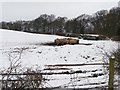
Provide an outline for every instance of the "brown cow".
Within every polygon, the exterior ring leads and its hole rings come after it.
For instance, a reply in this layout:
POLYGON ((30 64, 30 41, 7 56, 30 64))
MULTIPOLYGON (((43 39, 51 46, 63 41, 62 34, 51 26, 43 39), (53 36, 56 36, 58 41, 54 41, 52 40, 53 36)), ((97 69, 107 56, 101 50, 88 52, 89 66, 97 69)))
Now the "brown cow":
POLYGON ((69 44, 79 44, 79 39, 75 39, 69 38, 68 41, 69 39, 69 44))

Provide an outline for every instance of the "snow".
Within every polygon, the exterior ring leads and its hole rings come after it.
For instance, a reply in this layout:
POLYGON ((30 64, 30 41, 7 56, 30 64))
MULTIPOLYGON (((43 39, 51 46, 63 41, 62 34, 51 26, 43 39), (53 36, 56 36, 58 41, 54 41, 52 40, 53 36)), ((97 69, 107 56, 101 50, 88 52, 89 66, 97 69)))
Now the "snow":
POLYGON ((59 38, 61 36, 54 36, 56 35, 50 36, 52 35, 48 35, 40 34, 42 35, 28 33, 15 31, 9 30, 4 30, 0 29, 1 38, 0 41, 2 47, 17 46, 21 45, 19 46, 24 45, 31 45, 40 44, 44 42, 50 42, 54 40, 55 38, 59 38))
MULTIPOLYGON (((111 54, 108 52, 113 52, 111 51, 116 50, 119 43, 111 41, 112 40, 99 40, 101 41, 84 40, 80 39, 79 43, 89 43, 93 45, 86 45, 80 44, 74 45, 54 46, 48 46, 42 45, 42 43, 51 42, 52 42, 57 38, 61 38, 61 36, 54 35, 36 34, 28 33, 2 29, 0 29, 0 33, 1 37, 0 42, 0 64, 0 68, 8 68, 9 64, 9 57, 11 54, 12 58, 10 58, 16 60, 18 59, 20 54, 19 51, 22 51, 21 57, 22 67, 31 67, 36 68, 34 67, 40 66, 40 68, 42 71, 43 72, 62 72, 63 70, 53 70, 49 71, 50 70, 43 70, 48 67, 44 65, 64 64, 75 64, 94 63, 100 63, 109 62, 108 59, 105 54, 111 54)), ((83 73, 68 75, 52 75, 44 76, 45 78, 49 78, 50 80, 45 83, 44 82, 44 86, 49 87, 56 87, 60 86, 63 87, 67 86, 69 88, 73 87, 73 86, 77 88, 81 88, 96 87, 103 86, 108 84, 108 74, 106 74, 96 77, 89 77, 93 75, 93 74, 104 73, 104 69, 102 65, 98 65, 90 66, 92 65, 89 65, 85 66, 64 66, 61 68, 68 68, 71 70, 64 70, 64 71, 74 72, 75 71, 80 70, 85 73, 83 73), (76 76, 76 79, 72 79, 70 78, 75 78, 76 76), (93 85, 89 85, 92 83, 93 83, 93 85), (94 84, 94 83, 98 83, 99 84, 94 84), (102 84, 100 83, 105 82, 102 84)), ((54 67, 49 67, 52 68, 54 67)))

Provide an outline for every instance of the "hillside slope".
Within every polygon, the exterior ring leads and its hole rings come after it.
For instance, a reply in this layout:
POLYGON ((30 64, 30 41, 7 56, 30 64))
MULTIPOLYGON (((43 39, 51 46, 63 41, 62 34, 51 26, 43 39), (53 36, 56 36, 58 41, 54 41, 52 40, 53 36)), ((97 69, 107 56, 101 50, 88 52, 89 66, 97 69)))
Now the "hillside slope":
POLYGON ((15 31, 10 30, 0 29, 0 43, 3 47, 10 46, 25 45, 32 45, 48 42, 53 42, 55 38, 59 38, 60 36, 43 34, 35 34, 23 32, 15 31))

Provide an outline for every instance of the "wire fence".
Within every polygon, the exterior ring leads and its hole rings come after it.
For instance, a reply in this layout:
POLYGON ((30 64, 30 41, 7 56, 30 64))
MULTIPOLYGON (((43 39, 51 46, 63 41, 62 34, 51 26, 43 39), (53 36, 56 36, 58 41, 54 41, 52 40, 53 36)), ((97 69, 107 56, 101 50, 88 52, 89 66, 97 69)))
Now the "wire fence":
MULTIPOLYGON (((61 88, 63 88, 63 90, 70 88, 70 87, 74 89, 78 89, 77 83, 79 82, 80 78, 84 79, 87 78, 96 77, 104 75, 103 73, 97 73, 97 74, 95 73, 91 75, 85 76, 80 76, 79 78, 79 74, 82 73, 87 73, 84 71, 79 70, 73 71, 72 72, 65 68, 60 68, 64 66, 70 67, 68 66, 78 66, 83 67, 81 66, 86 66, 90 65, 88 66, 101 65, 109 65, 109 67, 111 67, 110 63, 92 63, 90 64, 62 64, 50 65, 46 65, 47 68, 43 70, 49 70, 50 72, 33 72, 17 73, 1 73, 0 76, 1 80, 0 78, 0 86, 1 90, 5 90, 20 89, 42 89, 40 88, 45 89, 57 89, 57 90, 61 88), (69 83, 54 87, 50 85, 50 84, 49 82, 48 84, 47 81, 51 80, 43 76, 48 76, 46 75, 50 76, 55 75, 69 75, 70 77, 70 81, 69 83), (51 72, 53 70, 62 70, 62 72, 51 72), (44 85, 45 83, 46 85, 47 82, 47 84, 47 86, 44 85)), ((116 88, 116 90, 119 88, 119 85, 114 85, 115 82, 119 82, 118 81, 114 81, 113 78, 114 80, 114 76, 112 73, 112 79, 111 80, 111 75, 109 74, 109 79, 108 83, 110 84, 106 85, 104 84, 107 82, 101 82, 79 84, 79 88, 81 86, 93 85, 97 85, 97 86, 89 88, 83 88, 87 90, 90 89, 88 90, 101 89, 106 89, 104 90, 116 88)), ((113 68, 112 71, 111 72, 111 68, 110 70, 109 68, 109 72, 114 73, 113 68)), ((114 69, 114 65, 112 66, 114 69)), ((111 63, 115 64, 113 62, 111 63)), ((93 71, 91 72, 96 72, 94 71, 93 71)))

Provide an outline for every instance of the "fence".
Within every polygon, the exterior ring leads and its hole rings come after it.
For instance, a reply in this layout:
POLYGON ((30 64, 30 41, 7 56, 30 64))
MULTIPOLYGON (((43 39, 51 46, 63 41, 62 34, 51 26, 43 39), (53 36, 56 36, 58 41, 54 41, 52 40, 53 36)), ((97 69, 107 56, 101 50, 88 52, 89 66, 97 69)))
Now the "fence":
MULTIPOLYGON (((1 88, 4 90, 8 89, 12 89, 19 88, 17 89, 28 88, 32 88, 36 89, 41 88, 48 88, 43 86, 44 83, 41 82, 45 82, 46 79, 42 77, 44 76, 42 75, 51 75, 55 74, 53 75, 64 74, 72 74, 79 73, 83 72, 79 70, 79 71, 70 72, 66 71, 65 73, 65 71, 61 72, 42 72, 36 73, 36 72, 20 73, 13 73, 7 74, 9 73, 4 73, 0 74, 0 76, 3 78, 0 80, 1 84, 1 88)), ((109 64, 107 63, 100 63, 84 64, 61 64, 51 65, 47 65, 45 66, 49 68, 45 68, 44 70, 69 70, 69 68, 62 68, 62 66, 82 66, 93 65, 91 66, 96 65, 109 65, 109 80, 107 88, 110 90, 113 90, 115 86, 114 85, 114 63, 115 59, 114 58, 110 58, 109 64)), ((98 75, 94 74, 92 75, 96 77, 98 75)), ((85 76, 84 78, 86 78, 85 76)))

